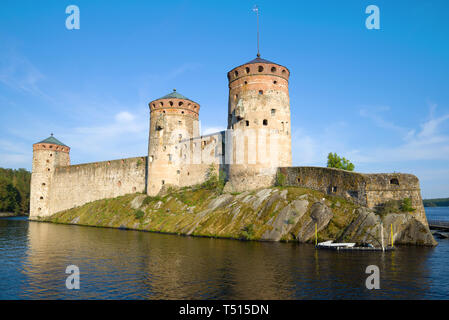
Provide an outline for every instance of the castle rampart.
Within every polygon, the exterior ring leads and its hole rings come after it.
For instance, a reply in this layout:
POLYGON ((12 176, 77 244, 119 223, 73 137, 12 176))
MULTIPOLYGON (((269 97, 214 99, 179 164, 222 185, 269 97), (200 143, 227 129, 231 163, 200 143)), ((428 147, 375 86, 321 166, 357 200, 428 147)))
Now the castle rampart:
POLYGON ((277 172, 285 176, 285 185, 290 186, 296 186, 308 188, 320 191, 324 193, 337 195, 369 208, 375 208, 389 200, 401 200, 405 198, 410 198, 414 209, 413 215, 427 227, 427 222, 421 196, 419 182, 418 178, 412 174, 396 173, 386 173, 364 174, 338 169, 322 167, 280 167, 277 172))
POLYGON ((56 167, 51 186, 50 201, 50 212, 54 213, 85 204, 92 201, 120 196, 131 193, 141 192, 144 193, 146 188, 146 173, 147 157, 137 157, 131 158, 61 167, 56 167))

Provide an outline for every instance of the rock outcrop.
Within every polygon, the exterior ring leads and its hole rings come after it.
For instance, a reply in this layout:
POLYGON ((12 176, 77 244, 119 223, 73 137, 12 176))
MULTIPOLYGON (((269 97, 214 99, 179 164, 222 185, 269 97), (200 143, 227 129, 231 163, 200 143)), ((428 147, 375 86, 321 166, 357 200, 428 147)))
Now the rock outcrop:
POLYGON ((370 244, 376 247, 390 245, 392 240, 397 244, 434 246, 436 242, 427 226, 414 217, 413 213, 398 212, 380 215, 373 210, 354 203, 344 198, 325 194, 321 192, 305 188, 295 187, 277 188, 273 187, 239 193, 226 193, 220 194, 213 190, 197 188, 186 188, 165 193, 159 196, 151 197, 141 194, 132 194, 112 199, 99 200, 79 207, 58 213, 44 220, 59 223, 99 226, 131 229, 200 236, 205 236, 251 240, 315 242, 315 227, 318 232, 318 241, 332 240, 370 244), (390 238, 393 229, 393 239, 390 238))

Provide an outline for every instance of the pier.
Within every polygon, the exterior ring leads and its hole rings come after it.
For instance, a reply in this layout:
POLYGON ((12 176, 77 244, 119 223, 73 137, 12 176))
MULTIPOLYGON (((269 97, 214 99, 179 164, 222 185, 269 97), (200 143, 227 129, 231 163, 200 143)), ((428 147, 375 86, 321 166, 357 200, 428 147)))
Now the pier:
POLYGON ((432 230, 438 230, 445 231, 449 231, 449 221, 437 220, 428 220, 429 228, 432 230))

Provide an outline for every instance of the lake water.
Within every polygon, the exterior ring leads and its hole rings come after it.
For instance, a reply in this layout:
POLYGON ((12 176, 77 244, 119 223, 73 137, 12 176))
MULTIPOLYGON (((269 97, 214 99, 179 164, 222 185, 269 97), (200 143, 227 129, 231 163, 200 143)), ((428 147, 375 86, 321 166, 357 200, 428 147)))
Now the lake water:
MULTIPOLYGON (((449 299, 449 240, 439 240, 437 248, 401 247, 392 252, 352 252, 316 251, 314 246, 291 243, 248 242, 158 234, 145 232, 30 222, 22 218, 1 218, 0 223, 0 299, 449 299), (380 290, 368 290, 365 286, 365 270, 368 265, 377 265, 380 269, 380 290), (67 290, 65 284, 66 277, 65 270, 68 265, 77 265, 80 270, 80 290, 67 290)), ((426 208, 430 218, 449 217, 449 208, 426 208)))

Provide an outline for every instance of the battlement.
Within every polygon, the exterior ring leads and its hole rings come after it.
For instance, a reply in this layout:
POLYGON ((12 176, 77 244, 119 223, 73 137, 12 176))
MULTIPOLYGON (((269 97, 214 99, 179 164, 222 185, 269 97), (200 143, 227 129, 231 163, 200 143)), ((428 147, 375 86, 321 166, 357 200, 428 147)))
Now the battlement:
POLYGON ((257 58, 249 62, 234 68, 226 74, 229 81, 229 85, 235 81, 242 78, 250 76, 260 75, 274 77, 278 77, 288 81, 290 73, 289 69, 283 66, 273 62, 261 58, 257 58))
POLYGON ((188 115, 198 119, 199 114, 200 106, 199 104, 191 100, 176 92, 175 88, 172 93, 158 99, 154 100, 149 103, 150 111, 152 115, 176 114, 179 115, 188 115))

